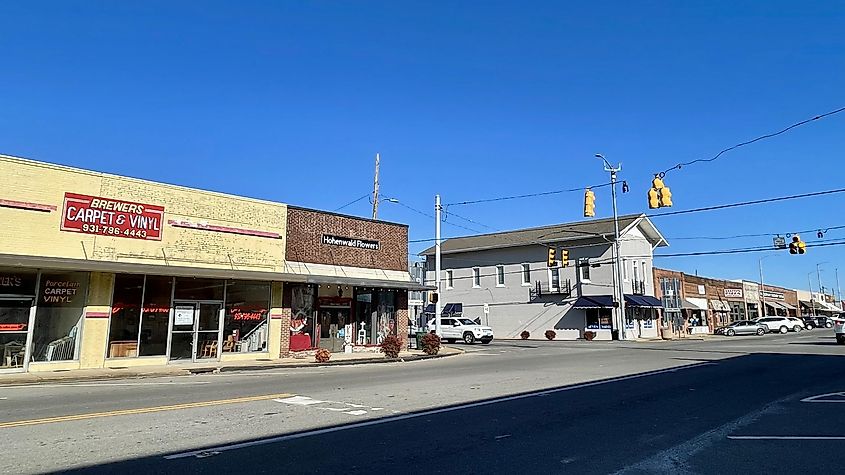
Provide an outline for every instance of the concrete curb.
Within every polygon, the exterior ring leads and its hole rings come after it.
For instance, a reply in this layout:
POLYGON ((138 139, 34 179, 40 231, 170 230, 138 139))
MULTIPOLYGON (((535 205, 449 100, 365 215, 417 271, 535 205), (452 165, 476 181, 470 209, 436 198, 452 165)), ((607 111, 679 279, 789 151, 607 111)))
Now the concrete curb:
POLYGON ((286 368, 295 369, 314 367, 343 366, 390 363, 397 362, 411 362, 462 355, 466 352, 450 347, 451 352, 439 353, 435 355, 413 355, 401 356, 395 359, 381 358, 373 358, 332 361, 325 363, 308 362, 234 366, 223 366, 217 365, 187 368, 169 367, 160 371, 139 371, 135 372, 121 369, 111 369, 91 370, 97 373, 86 374, 69 371, 58 373, 23 373, 0 375, 0 387, 37 385, 47 383, 69 383, 134 379, 143 379, 161 377, 175 377, 224 372, 251 371, 282 369, 286 368))

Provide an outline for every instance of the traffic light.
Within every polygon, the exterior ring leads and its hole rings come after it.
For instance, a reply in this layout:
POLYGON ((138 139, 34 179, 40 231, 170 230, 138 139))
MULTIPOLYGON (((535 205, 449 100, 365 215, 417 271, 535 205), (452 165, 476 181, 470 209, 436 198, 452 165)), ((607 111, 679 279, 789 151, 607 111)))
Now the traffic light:
POLYGON ((549 248, 548 251, 547 265, 550 269, 551 268, 556 266, 556 249, 554 248, 549 248))
POLYGON ((660 207, 672 207, 672 201, 671 199, 672 195, 669 187, 664 187, 659 190, 660 200, 660 207))
POLYGON ((794 235, 789 245, 789 254, 802 254, 806 253, 806 243, 800 239, 800 236, 794 235))
POLYGON ((569 251, 565 249, 561 249, 561 266, 563 267, 567 267, 569 262, 569 251))
POLYGON ((669 188, 664 183, 660 175, 656 175, 652 182, 652 186, 648 193, 649 208, 653 209, 672 206, 672 194, 669 188))
POLYGON ((430 303, 435 304, 438 302, 439 297, 437 292, 431 292, 429 298, 430 303))
POLYGON ((648 201, 650 209, 656 209, 660 207, 659 194, 656 188, 651 188, 648 192, 648 201))
POLYGON ((585 193, 584 202, 584 217, 595 217, 595 194, 590 189, 586 189, 585 193))

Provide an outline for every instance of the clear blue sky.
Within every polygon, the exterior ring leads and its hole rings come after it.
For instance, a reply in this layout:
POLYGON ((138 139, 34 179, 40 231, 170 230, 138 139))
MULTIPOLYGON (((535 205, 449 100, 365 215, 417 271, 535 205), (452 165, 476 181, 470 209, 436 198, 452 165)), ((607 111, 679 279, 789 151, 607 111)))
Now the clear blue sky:
MULTIPOLYGON (((747 1, 647 2, 392 2, 188 2, 34 1, 1 3, 0 153, 331 210, 371 190, 373 153, 382 153, 382 193, 429 213, 436 192, 447 202, 570 188, 606 181, 596 151, 621 164, 632 193, 620 196, 621 213, 646 211, 645 193, 652 173, 681 161, 713 155, 724 147, 845 104, 845 5, 841 2, 747 1)), ((711 164, 692 166, 667 176, 678 209, 843 187, 844 113, 731 153, 711 164)), ((770 238, 684 240, 676 238, 792 231, 845 224, 840 212, 845 194, 829 197, 654 220, 672 244, 662 254, 770 244, 770 238)), ((582 219, 581 192, 542 198, 449 208, 453 212, 499 230, 582 219)), ((845 265, 845 246, 815 249, 800 257, 781 252, 765 261, 767 281, 806 288, 808 273, 824 260, 822 283, 833 286, 834 267, 845 265)), ((719 257, 660 258, 657 265, 716 277, 757 279, 757 254, 719 257)), ((398 204, 382 203, 380 218, 410 224, 412 240, 433 237, 433 221, 398 204)), ((444 236, 469 233, 451 223, 488 231, 451 215, 444 225, 444 236)), ((611 214, 607 188, 598 191, 598 216, 611 214)), ((367 199, 343 210, 352 214, 368 215, 367 199)), ((845 229, 828 233, 828 238, 845 237, 845 229)), ((411 245, 415 253, 427 244, 411 245)))

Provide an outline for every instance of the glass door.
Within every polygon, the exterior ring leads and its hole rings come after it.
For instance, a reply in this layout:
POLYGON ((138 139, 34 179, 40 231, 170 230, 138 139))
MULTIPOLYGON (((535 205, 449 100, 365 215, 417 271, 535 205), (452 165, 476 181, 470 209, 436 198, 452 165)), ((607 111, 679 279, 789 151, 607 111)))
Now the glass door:
POLYGON ((220 320, 222 314, 223 304, 219 302, 174 301, 172 323, 170 357, 170 361, 196 361, 206 359, 215 359, 219 358, 220 320))
POLYGON ((223 307, 221 303, 199 303, 197 320, 195 360, 206 359, 216 359, 219 357, 220 333, 220 320, 223 307))
POLYGON ((24 298, 2 298, 0 302, 0 369, 10 369, 23 368, 25 359, 27 337, 32 303, 32 299, 24 298))

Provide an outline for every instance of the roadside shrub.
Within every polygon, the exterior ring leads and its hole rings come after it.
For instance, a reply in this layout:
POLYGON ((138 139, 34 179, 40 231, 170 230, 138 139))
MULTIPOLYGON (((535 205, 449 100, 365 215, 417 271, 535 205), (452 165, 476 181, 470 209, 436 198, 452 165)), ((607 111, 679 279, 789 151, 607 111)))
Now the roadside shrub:
POLYGON ((422 345, 422 350, 425 354, 430 355, 435 355, 439 352, 441 345, 441 340, 435 333, 430 333, 423 336, 421 341, 422 345))
POLYGON ((520 336, 523 340, 527 340, 530 336, 530 333, 526 330, 525 330, 521 332, 520 336))
POLYGON ((327 349, 321 348, 316 351, 315 356, 315 360, 320 363, 324 363, 329 361, 331 357, 331 352, 327 349))
POLYGON ((398 337, 394 335, 390 335, 385 337, 382 343, 380 348, 380 352, 384 353, 386 357, 391 358, 397 358, 401 350, 402 345, 402 341, 398 337))
POLYGON ((585 331, 584 334, 584 338, 589 341, 591 341, 595 338, 596 334, 595 332, 591 331, 585 331))
POLYGON ((549 340, 554 340, 556 336, 556 332, 553 330, 547 330, 546 332, 545 330, 544 336, 549 340))

